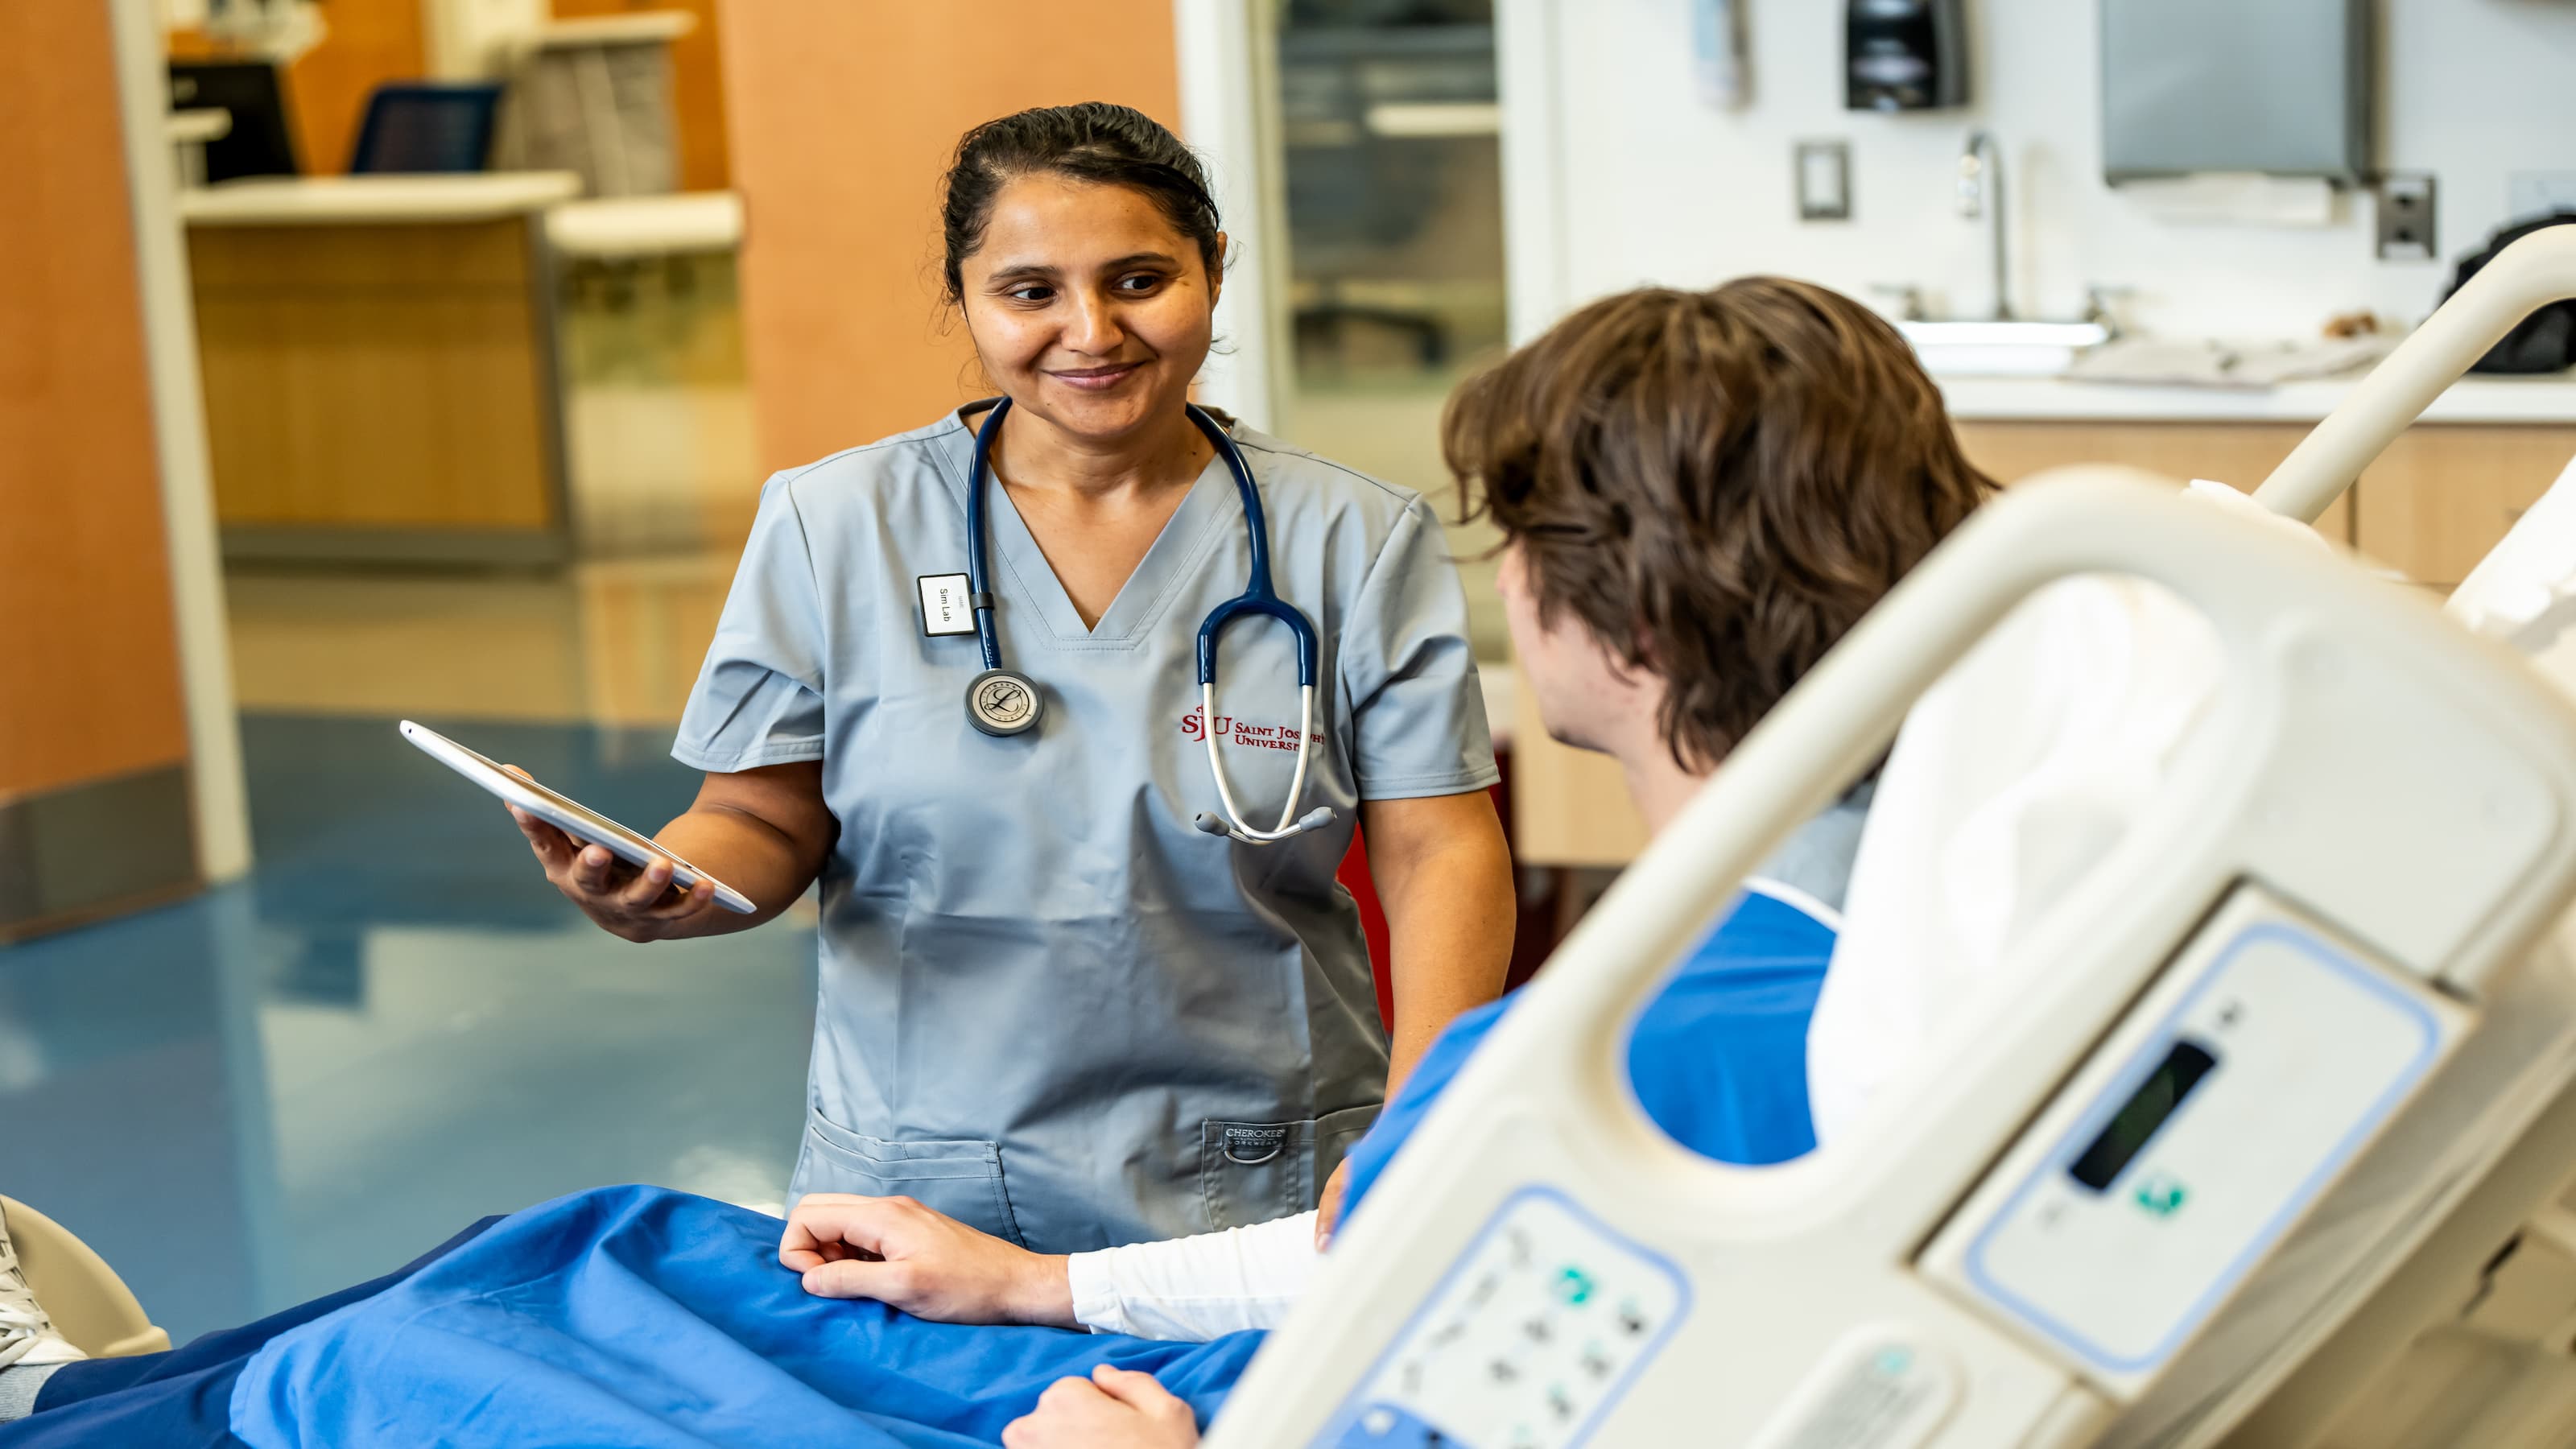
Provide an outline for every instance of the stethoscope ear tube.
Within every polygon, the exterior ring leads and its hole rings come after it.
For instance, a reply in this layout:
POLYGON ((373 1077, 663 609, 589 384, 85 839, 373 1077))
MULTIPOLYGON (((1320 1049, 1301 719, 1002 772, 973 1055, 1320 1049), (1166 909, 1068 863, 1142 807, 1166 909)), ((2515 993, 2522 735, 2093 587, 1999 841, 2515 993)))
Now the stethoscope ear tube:
MULTIPOLYGON (((985 496, 991 444, 998 435, 1000 422, 1012 404, 1006 395, 996 400, 975 436, 966 500, 970 605, 984 668, 987 672, 1000 670, 1003 665, 993 618, 994 600, 990 591, 985 496)), ((975 716, 970 703, 970 719, 975 716)))
POLYGON ((1204 832, 1221 833, 1247 844, 1275 843, 1330 823, 1335 813, 1328 807, 1319 807, 1298 819, 1296 812, 1301 801, 1313 742, 1314 689, 1311 684, 1301 685, 1301 725, 1295 770, 1277 827, 1265 831, 1246 823, 1233 795, 1218 747, 1212 680, 1201 685, 1203 718, 1209 722, 1205 739, 1210 768, 1228 822, 1212 826, 1210 817, 1201 813, 1193 823, 1204 832))

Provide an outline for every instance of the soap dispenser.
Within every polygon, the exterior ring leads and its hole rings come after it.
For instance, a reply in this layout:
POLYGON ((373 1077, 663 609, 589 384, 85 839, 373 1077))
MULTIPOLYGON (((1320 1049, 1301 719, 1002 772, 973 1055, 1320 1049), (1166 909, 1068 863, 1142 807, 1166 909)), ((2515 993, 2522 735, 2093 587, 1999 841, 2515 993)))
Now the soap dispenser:
POLYGON ((1853 110, 1902 111, 1957 107, 1967 103, 1967 44, 1964 0, 1846 0, 1846 106, 1853 110))

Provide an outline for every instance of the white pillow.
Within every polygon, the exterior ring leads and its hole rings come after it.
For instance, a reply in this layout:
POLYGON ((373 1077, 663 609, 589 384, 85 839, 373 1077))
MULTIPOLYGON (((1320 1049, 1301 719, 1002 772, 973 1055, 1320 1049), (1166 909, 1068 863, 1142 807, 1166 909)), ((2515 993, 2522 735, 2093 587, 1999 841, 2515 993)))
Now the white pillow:
MULTIPOLYGON (((1932 688, 1908 715, 1884 771, 1856 857, 1845 917, 1808 1037, 1811 1105, 1820 1142, 1846 1130, 1880 1088, 1926 1049, 1941 1049, 1983 1016, 1976 1004, 1987 992, 2013 989, 2001 967, 2019 933, 2088 870, 2147 808, 2222 676, 2217 636, 2203 614, 2163 587, 2123 576, 2066 579, 2033 595, 1932 688)), ((2277 517, 2223 484, 2194 483, 2191 496, 2325 544, 2305 526, 2277 517)))
POLYGON ((2445 609, 2475 632, 2498 638, 2532 656, 2542 673, 2576 693, 2576 633, 2567 627, 2576 620, 2576 482, 2576 460, 2570 465, 2450 596, 2445 609))

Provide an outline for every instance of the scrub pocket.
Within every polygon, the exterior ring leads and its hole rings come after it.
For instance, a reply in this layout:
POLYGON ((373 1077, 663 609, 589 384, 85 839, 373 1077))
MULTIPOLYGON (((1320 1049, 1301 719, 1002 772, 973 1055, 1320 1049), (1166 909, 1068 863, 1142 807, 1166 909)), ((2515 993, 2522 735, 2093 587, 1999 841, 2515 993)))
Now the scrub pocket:
POLYGON ((1320 1190, 1351 1145, 1366 1133, 1381 1109, 1374 1102, 1305 1121, 1270 1123, 1210 1120, 1203 1124, 1200 1179, 1203 1203, 1210 1230, 1249 1226, 1300 1213, 1315 1207, 1320 1190))
POLYGON ((809 1120, 793 1181, 795 1193, 829 1192, 873 1196, 908 1196, 969 1226, 1026 1247, 1007 1195, 997 1143, 970 1139, 891 1141, 852 1131, 809 1109, 809 1120))

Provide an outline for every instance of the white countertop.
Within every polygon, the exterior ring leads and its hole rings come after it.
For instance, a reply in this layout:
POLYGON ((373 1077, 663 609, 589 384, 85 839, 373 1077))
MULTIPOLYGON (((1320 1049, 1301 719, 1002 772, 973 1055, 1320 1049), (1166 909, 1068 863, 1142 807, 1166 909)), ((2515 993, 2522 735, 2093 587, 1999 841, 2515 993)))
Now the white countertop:
POLYGON ((177 110, 167 114, 164 121, 165 135, 174 144, 204 143, 223 138, 230 133, 232 118, 230 111, 220 107, 177 110))
POLYGON ((547 211, 548 236, 557 250, 571 257, 611 258, 732 251, 740 246, 745 219, 740 197, 729 191, 603 198, 568 202, 547 211))
POLYGON ((535 45, 542 49, 645 43, 668 43, 693 31, 697 17, 687 10, 664 10, 551 21, 535 34, 535 45))
MULTIPOLYGON (((2342 378, 2293 382, 2267 388, 2232 389, 2168 385, 2098 383, 2055 378, 1935 376, 1952 417, 1962 421, 2180 421, 2313 423, 2322 419, 2366 372, 2342 378)), ((2455 383, 2423 414, 2423 421, 2439 423, 2576 423, 2576 372, 2540 376, 2472 376, 2455 383)))
POLYGON ((580 195, 581 182, 574 172, 495 172, 491 173, 251 178, 180 192, 179 211, 187 224, 257 226, 385 223, 389 224, 488 221, 537 212, 580 195))

